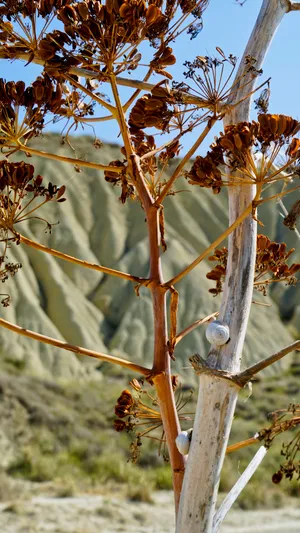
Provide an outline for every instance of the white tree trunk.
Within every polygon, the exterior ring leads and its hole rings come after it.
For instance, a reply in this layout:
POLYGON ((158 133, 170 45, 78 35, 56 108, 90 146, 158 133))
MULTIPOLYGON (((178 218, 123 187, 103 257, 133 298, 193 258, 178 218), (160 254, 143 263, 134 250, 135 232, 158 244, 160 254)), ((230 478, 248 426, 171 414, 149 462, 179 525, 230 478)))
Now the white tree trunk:
MULTIPOLYGON (((192 439, 183 486, 176 528, 176 533, 208 533, 212 532, 220 476, 239 389, 229 381, 212 375, 201 374, 199 380, 199 394, 192 439)), ((210 367, 235 373, 239 371, 241 358, 252 298, 256 245, 256 223, 250 215, 229 237, 227 272, 219 319, 230 327, 230 342, 222 347, 213 346, 206 361, 210 367)), ((289 11, 290 5, 287 0, 264 0, 237 74, 237 78, 244 72, 245 66, 244 57, 249 54, 256 59, 256 68, 260 69, 271 41, 285 13, 289 11)), ((229 223, 233 223, 253 199, 255 191, 253 186, 229 187, 229 223)), ((232 122, 249 121, 250 99, 237 106, 232 115, 226 118, 226 123, 232 122)), ((254 88, 255 79, 245 87, 241 87, 234 100, 239 101, 254 88)))

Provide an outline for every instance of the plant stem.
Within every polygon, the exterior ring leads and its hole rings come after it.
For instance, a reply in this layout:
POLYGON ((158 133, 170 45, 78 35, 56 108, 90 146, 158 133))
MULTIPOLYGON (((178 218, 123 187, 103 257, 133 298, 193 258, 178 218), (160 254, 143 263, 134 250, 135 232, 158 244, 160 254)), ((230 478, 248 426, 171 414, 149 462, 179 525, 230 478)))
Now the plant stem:
MULTIPOLYGON (((229 380, 221 379, 211 374, 199 374, 199 393, 190 452, 183 487, 177 523, 177 533, 212 533, 220 477, 233 418, 238 391, 229 380)), ((237 373, 239 369, 252 299, 256 246, 257 223, 250 214, 255 201, 259 200, 260 190, 255 191, 252 185, 228 187, 229 203, 229 233, 227 268, 219 320, 230 327, 230 339, 228 343, 220 347, 212 345, 207 360, 207 366, 217 370, 233 373, 237 373)), ((235 79, 251 80, 247 83, 239 81, 233 100, 227 103, 243 102, 234 108, 231 114, 226 115, 225 125, 231 123, 235 124, 250 120, 250 99, 243 99, 253 91, 256 79, 247 73, 245 64, 246 56, 256 58, 255 68, 260 69, 271 41, 284 15, 288 10, 287 2, 280 0, 263 0, 260 12, 247 45, 235 79)), ((193 267, 201 261, 198 259, 193 267)))
POLYGON ((80 159, 76 159, 65 156, 59 156, 59 155, 46 152, 39 150, 37 150, 22 144, 18 144, 18 149, 26 153, 62 162, 70 163, 82 167, 91 168, 99 170, 107 171, 111 170, 116 173, 122 172, 124 169, 121 167, 113 167, 108 165, 104 165, 97 163, 86 161, 80 159))
POLYGON ((67 261, 84 267, 90 269, 98 271, 106 274, 142 284, 146 279, 142 278, 109 268, 105 267, 82 260, 56 250, 41 244, 30 239, 20 234, 17 234, 20 241, 25 244, 40 251, 44 252, 56 257, 67 261))
POLYGON ((181 430, 172 386, 171 376, 170 357, 168 352, 167 333, 166 302, 166 294, 167 290, 163 287, 163 277, 161 267, 159 227, 159 209, 153 205, 147 211, 147 218, 150 253, 150 278, 152 282, 149 287, 152 294, 154 325, 154 357, 152 370, 153 374, 152 380, 156 389, 164 429, 171 463, 176 513, 178 508, 185 467, 185 459, 179 452, 175 444, 175 440, 181 430))
POLYGON ((213 318, 216 318, 219 314, 220 313, 216 312, 204 317, 206 318, 196 320, 196 321, 187 327, 178 334, 177 333, 176 340, 176 345, 189 333, 199 326, 204 324, 208 322, 213 318))
MULTIPOLYGON (((197 96, 185 93, 185 92, 174 90, 176 91, 171 91, 171 95, 177 96, 183 103, 196 105, 200 108, 212 108, 215 106, 210 104, 205 100, 197 96)), ((150 91, 156 86, 154 84, 139 80, 117 76, 116 81, 118 85, 146 91, 150 91)), ((68 71, 69 74, 90 79, 98 79, 104 83, 109 81, 106 73, 103 74, 103 80, 100 72, 78 67, 71 67, 68 71)), ((29 59, 33 63, 43 66, 45 65, 46 61, 36 56, 33 59, 29 53, 14 53, 14 59, 19 59, 28 62, 29 59)), ((7 54, 9 53, 9 49, 5 50, 5 55, 0 53, 0 59, 7 58, 7 54)))
POLYGON ((177 283, 190 272, 202 261, 227 237, 235 230, 252 211, 252 207, 253 203, 251 202, 238 218, 209 246, 204 252, 182 271, 172 278, 172 279, 165 283, 165 285, 173 285, 177 283))
POLYGON ((218 119, 211 119, 207 124, 201 134, 193 145, 187 153, 180 162, 169 180, 166 184, 158 199, 155 201, 156 205, 160 205, 163 201, 170 190, 174 183, 181 173, 185 166, 191 159, 197 149, 201 144, 217 120, 218 119))
POLYGON ((151 371, 143 366, 137 365, 131 362, 111 355, 105 354, 67 343, 54 338, 43 335, 21 327, 0 318, 0 326, 1 326, 20 335, 36 340, 40 342, 61 348, 65 350, 73 352, 73 353, 90 357, 103 361, 112 363, 121 366, 138 373, 147 376, 151 371))
POLYGON ((257 373, 278 361, 286 355, 291 352, 295 350, 300 350, 300 340, 298 340, 288 346, 266 358, 262 360, 248 368, 244 371, 239 373, 237 377, 241 383, 246 383, 250 381, 257 373))
POLYGON ((159 404, 162 422, 166 437, 172 471, 176 514, 178 508, 185 467, 185 460, 176 447, 175 440, 180 432, 180 424, 175 401, 171 378, 170 358, 168 353, 166 307, 166 294, 167 290, 163 285, 160 250, 159 215, 160 206, 154 205, 153 200, 146 183, 140 164, 140 159, 134 152, 127 123, 125 119, 124 110, 120 98, 115 77, 111 75, 110 80, 118 114, 118 120, 126 152, 127 160, 129 164, 129 172, 136 188, 141 202, 146 215, 148 231, 150 262, 149 288, 152 296, 154 327, 154 355, 152 373, 149 378, 155 386, 159 404))
POLYGON ((263 446, 261 446, 249 464, 240 477, 237 482, 223 501, 220 507, 216 513, 214 518, 213 527, 212 533, 217 533, 222 522, 236 500, 251 478, 261 463, 267 453, 268 449, 263 446))
POLYGON ((234 452, 238 450, 248 446, 254 444, 258 442, 258 439, 254 437, 252 437, 250 438, 231 445, 227 447, 226 451, 226 455, 234 452))

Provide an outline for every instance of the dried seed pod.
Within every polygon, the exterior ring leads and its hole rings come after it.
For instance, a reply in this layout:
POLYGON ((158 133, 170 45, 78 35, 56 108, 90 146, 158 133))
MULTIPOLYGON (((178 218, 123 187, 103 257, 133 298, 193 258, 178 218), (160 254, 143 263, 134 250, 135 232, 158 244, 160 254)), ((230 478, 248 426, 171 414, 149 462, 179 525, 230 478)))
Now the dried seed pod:
POLYGON ((161 13, 161 10, 154 4, 150 4, 146 12, 146 24, 149 25, 153 23, 154 23, 161 13))

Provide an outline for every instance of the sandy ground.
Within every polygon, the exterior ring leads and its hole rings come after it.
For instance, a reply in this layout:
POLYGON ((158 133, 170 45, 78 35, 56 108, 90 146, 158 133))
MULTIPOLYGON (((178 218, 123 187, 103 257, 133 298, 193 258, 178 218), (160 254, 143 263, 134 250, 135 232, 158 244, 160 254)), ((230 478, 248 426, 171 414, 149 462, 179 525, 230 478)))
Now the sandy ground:
MULTIPOLYGON (((144 533, 174 533, 174 521, 172 503, 172 494, 167 492, 160 492, 155 494, 153 504, 131 502, 113 497, 83 495, 78 497, 60 498, 37 496, 28 500, 2 503, 0 505, 0 533, 144 533)), ((286 508, 287 509, 249 512, 231 511, 219 533, 300 533, 300 509, 286 508)))

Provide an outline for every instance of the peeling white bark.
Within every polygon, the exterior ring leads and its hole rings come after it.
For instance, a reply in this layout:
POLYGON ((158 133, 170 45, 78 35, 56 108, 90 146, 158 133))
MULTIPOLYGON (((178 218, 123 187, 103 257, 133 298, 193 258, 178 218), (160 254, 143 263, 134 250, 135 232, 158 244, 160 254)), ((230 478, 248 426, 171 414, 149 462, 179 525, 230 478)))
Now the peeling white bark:
MULTIPOLYGON (((192 439, 183 486, 177 522, 176 533, 211 533, 212 530, 220 476, 238 394, 238 389, 228 381, 214 376, 201 374, 199 380, 199 394, 192 439)), ((208 364, 213 367, 235 373, 239 371, 241 358, 252 298, 256 243, 256 222, 249 216, 229 238, 227 272, 219 319, 230 327, 230 341, 227 345, 219 347, 213 346, 207 360, 208 364)), ((284 15, 290 8, 288 0, 264 0, 237 74, 237 78, 244 72, 245 66, 244 59, 247 54, 257 59, 256 68, 260 69, 267 51, 274 35, 284 15)), ((255 191, 253 186, 229 187, 229 224, 235 221, 253 199, 255 191)), ((226 117, 226 123, 249 121, 250 102, 248 98, 236 108, 230 117, 226 117)), ((235 97, 237 102, 254 89, 255 79, 245 87, 241 87, 235 97)))
POLYGON ((217 533, 221 524, 234 503, 249 481, 261 463, 268 451, 264 446, 261 446, 237 482, 223 501, 215 516, 213 523, 213 529, 212 533, 217 533))

